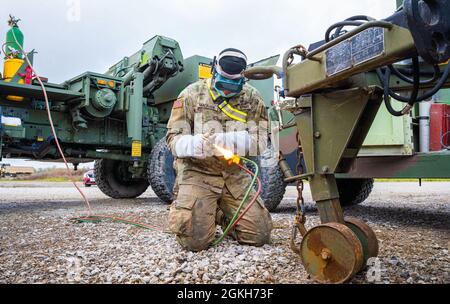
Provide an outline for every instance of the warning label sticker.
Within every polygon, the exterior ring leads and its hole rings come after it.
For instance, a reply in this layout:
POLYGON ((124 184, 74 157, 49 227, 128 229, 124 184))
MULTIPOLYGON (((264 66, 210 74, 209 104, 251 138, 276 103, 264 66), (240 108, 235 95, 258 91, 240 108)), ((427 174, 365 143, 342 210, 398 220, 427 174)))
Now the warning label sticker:
POLYGON ((138 158, 142 157, 142 143, 139 141, 133 141, 132 146, 132 157, 134 158, 138 158))
POLYGON ((212 67, 210 65, 204 64, 199 64, 199 79, 207 79, 212 78, 212 74, 211 71, 212 67))
POLYGON ((326 67, 327 75, 330 76, 337 74, 344 71, 380 56, 384 53, 385 49, 384 28, 370 28, 346 40, 331 48, 326 51, 326 67))

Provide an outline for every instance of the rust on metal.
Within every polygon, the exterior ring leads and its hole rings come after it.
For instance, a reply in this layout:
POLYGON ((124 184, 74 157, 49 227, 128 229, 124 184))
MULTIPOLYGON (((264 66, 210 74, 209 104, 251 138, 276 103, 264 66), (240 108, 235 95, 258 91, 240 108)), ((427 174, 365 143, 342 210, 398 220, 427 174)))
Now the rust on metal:
POLYGON ((312 278, 321 283, 331 283, 338 284, 346 282, 362 269, 364 261, 363 249, 361 243, 358 238, 352 230, 346 226, 338 223, 329 223, 314 228, 309 231, 302 241, 300 254, 306 270, 312 278))
POLYGON ((379 252, 379 245, 378 240, 375 233, 370 226, 361 220, 350 217, 345 218, 346 224, 356 235, 360 241, 363 247, 364 255, 364 264, 366 264, 368 260, 373 257, 377 257, 379 252))

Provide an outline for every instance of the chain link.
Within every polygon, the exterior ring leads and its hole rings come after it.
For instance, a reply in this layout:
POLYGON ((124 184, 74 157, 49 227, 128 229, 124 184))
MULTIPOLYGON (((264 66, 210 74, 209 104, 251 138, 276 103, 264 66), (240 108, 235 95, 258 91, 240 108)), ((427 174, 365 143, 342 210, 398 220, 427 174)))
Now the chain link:
POLYGON ((291 48, 291 49, 295 51, 295 53, 293 52, 289 54, 288 61, 287 60, 288 66, 293 64, 294 58, 294 54, 297 54, 303 57, 304 59, 308 54, 308 52, 306 48, 302 45, 298 45, 291 48))
MULTIPOLYGON (((291 249, 298 254, 300 253, 300 249, 296 243, 296 240, 299 232, 303 237, 307 234, 307 230, 305 226, 306 222, 306 212, 305 203, 303 195, 304 189, 304 183, 303 179, 299 179, 297 183, 297 188, 298 196, 296 202, 296 208, 297 206, 296 214, 294 222, 292 229, 291 242, 291 249)), ((304 169, 302 164, 303 154, 302 145, 301 147, 299 134, 297 131, 297 141, 299 144, 297 159, 297 171, 299 175, 304 174, 304 169)))

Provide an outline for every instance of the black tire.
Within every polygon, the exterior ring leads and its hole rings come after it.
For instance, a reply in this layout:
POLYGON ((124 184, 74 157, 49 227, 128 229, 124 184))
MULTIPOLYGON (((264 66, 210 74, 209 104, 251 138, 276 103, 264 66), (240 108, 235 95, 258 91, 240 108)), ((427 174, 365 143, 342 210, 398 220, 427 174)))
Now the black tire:
POLYGON ((91 185, 87 184, 85 184, 86 189, 87 188, 91 187, 91 185))
MULTIPOLYGON (((169 204, 173 202, 174 197, 173 193, 176 177, 176 173, 173 167, 174 159, 167 145, 164 137, 153 149, 148 170, 148 174, 150 185, 157 196, 164 202, 169 204)), ((272 151, 268 150, 265 154, 254 159, 260 168, 260 176, 263 188, 261 196, 267 209, 272 212, 280 205, 285 193, 287 184, 284 181, 283 174, 279 166, 277 161, 273 159, 272 151)))
POLYGON ((131 179, 131 175, 128 171, 129 163, 120 161, 102 159, 104 160, 97 160, 95 163, 94 169, 97 186, 105 195, 115 199, 131 199, 136 198, 143 194, 147 190, 149 185, 147 179, 148 178, 136 179, 131 179))
POLYGON ((174 197, 174 188, 176 177, 176 173, 174 169, 174 158, 166 142, 166 138, 162 138, 157 144, 152 151, 147 173, 149 182, 153 190, 160 200, 168 204, 172 204, 174 197))
POLYGON ((341 206, 348 207, 358 205, 364 202, 370 195, 373 189, 374 185, 374 179, 338 179, 337 182, 340 198, 341 206))
POLYGON ((284 176, 282 171, 278 163, 278 158, 274 158, 274 154, 272 148, 269 148, 264 154, 253 159, 258 165, 260 169, 260 177, 262 185, 262 189, 261 198, 263 200, 266 207, 270 212, 274 212, 279 205, 282 201, 285 194, 287 185, 284 181, 284 176))

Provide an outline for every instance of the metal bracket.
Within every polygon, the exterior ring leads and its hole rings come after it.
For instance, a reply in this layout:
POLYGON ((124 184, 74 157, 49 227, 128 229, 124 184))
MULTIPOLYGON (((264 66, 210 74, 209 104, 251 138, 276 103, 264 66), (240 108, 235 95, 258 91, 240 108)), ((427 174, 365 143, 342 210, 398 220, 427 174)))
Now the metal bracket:
MULTIPOLYGON (((302 147, 307 173, 299 176, 288 178, 287 181, 292 181, 309 178, 313 199, 317 203, 322 223, 335 222, 344 223, 343 213, 339 201, 339 194, 335 178, 335 173, 348 171, 355 159, 375 118, 381 104, 382 99, 381 92, 373 86, 368 88, 357 88, 320 94, 314 94, 295 103, 303 110, 296 117, 300 138, 300 143, 302 147)), ((293 107, 290 111, 296 111, 293 107)))
POLYGON ((301 180, 307 180, 311 177, 315 175, 311 173, 307 173, 309 174, 304 174, 291 177, 284 179, 285 183, 290 183, 295 182, 301 180))

